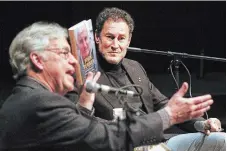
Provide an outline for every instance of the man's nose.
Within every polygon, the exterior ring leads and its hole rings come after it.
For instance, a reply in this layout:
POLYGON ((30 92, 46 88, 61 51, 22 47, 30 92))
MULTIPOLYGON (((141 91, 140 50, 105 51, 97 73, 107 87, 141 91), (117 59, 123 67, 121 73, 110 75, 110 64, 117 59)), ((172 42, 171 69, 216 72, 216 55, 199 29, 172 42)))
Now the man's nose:
POLYGON ((78 60, 71 54, 73 53, 70 53, 69 58, 69 63, 73 65, 77 64, 78 62, 78 60))
POLYGON ((119 42, 117 38, 113 39, 112 47, 115 49, 117 49, 119 46, 119 42))

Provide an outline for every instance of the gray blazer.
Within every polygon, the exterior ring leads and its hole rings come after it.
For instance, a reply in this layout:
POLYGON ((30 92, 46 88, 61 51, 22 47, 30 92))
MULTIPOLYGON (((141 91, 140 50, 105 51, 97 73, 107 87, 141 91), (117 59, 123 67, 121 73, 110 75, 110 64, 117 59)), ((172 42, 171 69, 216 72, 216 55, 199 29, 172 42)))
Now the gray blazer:
POLYGON ((39 150, 40 151, 58 151, 95 150, 107 151, 112 150, 122 150, 120 151, 129 150, 134 146, 138 146, 160 142, 163 138, 162 127, 162 123, 160 117, 157 113, 152 113, 144 116, 138 117, 131 116, 130 123, 126 123, 125 121, 120 121, 119 123, 103 121, 97 118, 90 116, 84 112, 78 110, 76 105, 66 98, 57 94, 51 92, 34 79, 28 77, 24 77, 18 81, 12 93, 4 103, 0 111, 0 150, 33 151, 39 150), (155 120, 158 122, 151 122, 155 120))

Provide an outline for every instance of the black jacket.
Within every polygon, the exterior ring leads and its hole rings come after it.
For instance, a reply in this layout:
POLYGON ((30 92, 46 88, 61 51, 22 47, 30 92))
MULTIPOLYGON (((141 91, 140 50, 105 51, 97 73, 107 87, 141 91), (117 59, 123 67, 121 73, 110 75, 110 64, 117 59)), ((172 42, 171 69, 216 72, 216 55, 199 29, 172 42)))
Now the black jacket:
POLYGON ((159 142, 163 139, 162 126, 162 122, 160 117, 157 113, 153 113, 137 118, 130 123, 123 121, 118 123, 103 121, 88 115, 83 112, 80 113, 76 105, 66 98, 57 94, 51 92, 35 80, 29 77, 25 77, 18 81, 12 93, 4 103, 0 111, 0 151, 4 150, 29 151, 35 151, 37 150, 42 151, 46 150, 51 151, 66 151, 87 150, 85 151, 94 150, 101 150, 105 151, 112 150, 127 150, 129 144, 133 144, 133 146, 138 146, 147 144, 151 144, 159 142), (151 122, 155 120, 156 122, 151 122))

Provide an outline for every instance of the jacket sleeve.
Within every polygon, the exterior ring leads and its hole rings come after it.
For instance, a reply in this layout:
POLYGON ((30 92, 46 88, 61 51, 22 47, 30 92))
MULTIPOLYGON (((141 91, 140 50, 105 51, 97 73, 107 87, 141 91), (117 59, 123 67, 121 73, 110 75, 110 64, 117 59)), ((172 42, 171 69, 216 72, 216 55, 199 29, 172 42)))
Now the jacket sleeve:
POLYGON ((36 129, 38 130, 37 134, 41 137, 43 142, 53 144, 54 141, 57 146, 63 146, 74 147, 79 145, 77 144, 85 144, 85 146, 88 146, 93 149, 108 150, 126 150, 130 141, 133 146, 138 146, 147 144, 151 144, 159 142, 163 139, 162 134, 162 122, 160 116, 156 113, 150 113, 150 114, 138 117, 131 116, 129 120, 125 121, 113 122, 102 120, 79 112, 74 104, 63 97, 57 96, 53 97, 44 96, 45 100, 40 104, 38 109, 36 109, 36 114, 42 122, 36 129))

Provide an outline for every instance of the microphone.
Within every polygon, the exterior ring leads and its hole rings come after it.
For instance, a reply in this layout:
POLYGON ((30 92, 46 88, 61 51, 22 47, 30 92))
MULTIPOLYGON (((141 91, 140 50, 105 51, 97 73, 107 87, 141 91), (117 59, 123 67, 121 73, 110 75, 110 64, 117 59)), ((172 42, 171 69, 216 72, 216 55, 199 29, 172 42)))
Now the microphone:
POLYGON ((206 130, 210 130, 211 128, 209 124, 203 121, 196 121, 194 125, 194 126, 197 131, 204 132, 206 130))
POLYGON ((134 92, 129 90, 125 90, 120 88, 116 88, 105 85, 99 84, 91 81, 87 81, 85 84, 86 91, 90 93, 93 93, 91 92, 95 93, 99 92, 107 94, 112 94, 118 96, 120 96, 135 97, 140 95, 134 92))

